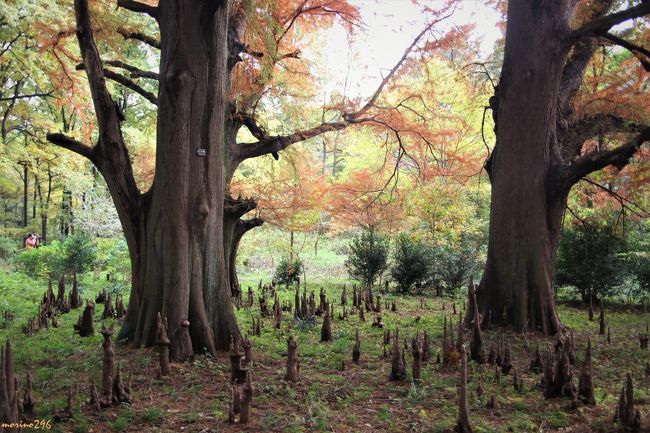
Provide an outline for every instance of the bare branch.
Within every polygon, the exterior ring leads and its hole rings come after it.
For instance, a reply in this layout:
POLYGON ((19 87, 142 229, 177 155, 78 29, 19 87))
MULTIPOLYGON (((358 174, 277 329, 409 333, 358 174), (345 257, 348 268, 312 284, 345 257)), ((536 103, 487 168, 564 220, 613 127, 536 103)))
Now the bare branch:
POLYGON ((114 60, 105 60, 104 64, 119 68, 126 70, 130 72, 131 78, 146 78, 154 80, 159 80, 159 74, 155 72, 143 70, 123 62, 114 60))
POLYGON ((643 130, 631 140, 620 146, 610 150, 596 151, 587 153, 574 161, 569 168, 569 178, 567 179, 571 185, 590 173, 597 171, 609 165, 611 165, 621 170, 629 163, 629 159, 634 155, 645 142, 650 140, 650 127, 645 126, 643 130))
POLYGON ((614 26, 628 20, 640 17, 645 15, 650 14, 650 2, 644 1, 636 6, 635 6, 619 12, 606 15, 596 18, 588 22, 581 27, 571 32, 566 38, 566 42, 572 43, 582 38, 591 36, 600 35, 608 31, 614 26))
POLYGON ((138 40, 142 42, 155 48, 160 49, 160 41, 150 36, 146 35, 142 33, 136 32, 131 31, 124 28, 119 28, 117 31, 126 39, 131 39, 138 40))
POLYGON ((157 106, 158 104, 158 98, 151 92, 147 91, 140 86, 136 84, 125 76, 116 73, 107 69, 103 70, 105 76, 110 79, 126 87, 139 94, 153 104, 157 106))
POLYGON ((442 20, 440 19, 434 21, 425 27, 416 37, 410 45, 405 51, 403 55, 382 81, 366 104, 359 110, 354 113, 347 114, 344 119, 349 121, 358 118, 364 114, 372 107, 384 88, 406 60, 411 52, 428 31, 437 23, 442 20))
POLYGON ((2 44, 2 48, 0 51, 0 57, 2 57, 6 52, 10 50, 16 41, 23 36, 25 36, 25 34, 21 32, 19 32, 14 38, 2 44))
POLYGON ((157 20, 159 19, 159 13, 158 8, 133 0, 118 0, 117 3, 118 7, 121 7, 128 10, 138 13, 144 13, 148 15, 157 20))
POLYGON ((272 136, 254 143, 244 143, 239 145, 239 155, 241 160, 256 157, 270 153, 276 157, 277 153, 292 144, 298 142, 317 136, 326 132, 344 129, 348 126, 348 122, 332 122, 330 123, 324 123, 312 128, 295 132, 291 134, 283 136, 272 136))
POLYGON ((647 218, 650 216, 650 212, 638 204, 622 196, 614 191, 610 188, 597 182, 585 177, 579 180, 588 183, 605 191, 611 196, 618 201, 622 209, 628 209, 636 215, 642 218, 647 218), (643 214, 638 212, 634 210, 631 206, 633 206, 637 208, 643 212, 643 214))
POLYGON ((0 102, 13 101, 21 99, 28 99, 36 97, 51 97, 53 92, 52 91, 44 93, 40 92, 29 94, 15 95, 10 97, 6 97, 0 98, 0 102))
POLYGON ((650 61, 642 56, 650 58, 650 50, 643 47, 630 42, 616 35, 610 33, 606 33, 600 36, 608 40, 616 45, 620 46, 628 50, 634 54, 640 62, 646 72, 650 72, 650 61))
POLYGON ((89 146, 66 135, 61 133, 48 133, 46 136, 47 140, 56 145, 63 148, 67 149, 87 158, 92 161, 94 157, 93 152, 93 147, 89 146))
MULTIPOLYGON (((128 78, 123 75, 119 74, 108 69, 104 68, 103 71, 104 76, 126 87, 139 94, 153 104, 157 106, 158 104, 158 99, 153 93, 146 90, 132 81, 128 78)), ((75 68, 78 70, 84 70, 85 68, 84 64, 80 64, 75 68)))

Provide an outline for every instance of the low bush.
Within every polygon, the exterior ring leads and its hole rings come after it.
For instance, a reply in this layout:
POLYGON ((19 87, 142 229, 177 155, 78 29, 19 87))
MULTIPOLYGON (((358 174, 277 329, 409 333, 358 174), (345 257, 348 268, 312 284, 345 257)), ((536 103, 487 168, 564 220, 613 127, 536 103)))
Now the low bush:
POLYGON ((433 269, 431 249, 423 242, 406 233, 400 233, 396 241, 393 262, 390 272, 393 280, 397 285, 398 291, 405 293, 409 291, 413 288, 420 293, 430 279, 433 269))
POLYGON ((276 268, 274 276, 274 280, 279 284, 292 284, 300 281, 300 276, 302 272, 303 266, 302 261, 298 258, 291 259, 285 256, 280 262, 276 268))
POLYGON ((353 238, 350 247, 350 251, 345 264, 347 271, 352 278, 368 286, 372 287, 375 281, 388 267, 389 243, 388 239, 374 230, 365 230, 359 235, 353 238))

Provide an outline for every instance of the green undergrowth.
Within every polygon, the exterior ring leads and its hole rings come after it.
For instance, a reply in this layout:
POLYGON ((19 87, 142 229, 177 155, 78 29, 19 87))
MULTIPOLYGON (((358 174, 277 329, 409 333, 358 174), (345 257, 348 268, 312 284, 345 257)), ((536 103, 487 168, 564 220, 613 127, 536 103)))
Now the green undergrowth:
MULTIPOLYGON (((456 368, 435 365, 435 357, 440 345, 444 317, 454 324, 454 336, 459 315, 452 314, 452 304, 462 311, 463 300, 382 294, 383 329, 370 327, 375 313, 365 313, 365 323, 355 314, 339 320, 342 282, 322 282, 328 296, 336 306, 332 324, 333 342, 320 343, 322 317, 311 323, 294 321, 292 313, 285 312, 281 328, 275 330, 272 318, 263 318, 262 336, 251 336, 255 358, 250 367, 256 391, 253 402, 251 431, 304 432, 448 432, 455 425, 458 376, 456 368), (410 376, 411 353, 405 354, 409 375, 403 382, 389 382, 390 359, 384 357, 383 332, 400 329, 400 338, 409 341, 417 333, 427 332, 431 337, 433 361, 423 368, 421 381, 414 384, 410 376), (297 339, 301 370, 299 383, 289 384, 284 381, 287 339, 291 334, 297 339), (356 329, 361 333, 361 362, 357 365, 350 361, 356 329), (397 312, 385 311, 385 302, 397 304, 397 312)), ((240 431, 226 423, 231 392, 228 358, 221 354, 216 360, 208 355, 199 355, 190 363, 172 366, 172 374, 164 378, 157 378, 157 354, 149 349, 135 349, 122 345, 116 345, 116 358, 126 375, 131 372, 135 404, 93 413, 86 406, 89 380, 101 381, 101 336, 82 338, 72 333, 72 325, 78 318, 79 310, 59 316, 59 327, 40 331, 31 338, 22 333, 22 327, 36 312, 36 306, 47 287, 46 281, 35 280, 18 273, 6 272, 0 278, 0 309, 11 309, 15 319, 0 331, 2 342, 8 336, 12 338, 17 373, 22 382, 28 369, 34 377, 34 394, 37 400, 36 417, 50 418, 53 407, 64 408, 68 385, 76 391, 74 419, 56 424, 53 432, 117 432, 240 431)), ((616 431, 611 421, 624 375, 629 369, 635 380, 635 393, 646 424, 650 424, 650 389, 644 375, 648 352, 640 349, 636 336, 650 319, 643 313, 622 308, 606 311, 608 324, 611 328, 612 344, 598 334, 598 321, 588 322, 586 310, 560 305, 559 312, 563 323, 573 331, 578 353, 573 377, 576 384, 587 338, 591 336, 593 347, 593 373, 598 405, 594 408, 569 409, 570 402, 561 399, 545 400, 539 388, 540 376, 527 371, 537 340, 543 347, 554 342, 553 338, 496 328, 483 332, 486 352, 492 342, 503 338, 511 347, 513 363, 524 383, 523 392, 513 390, 511 375, 502 376, 496 384, 494 369, 470 363, 469 396, 470 419, 475 432, 515 432, 616 431), (480 400, 476 393, 479 375, 483 377, 484 396, 480 400), (485 408, 486 398, 495 395, 496 408, 485 408)), ((242 334, 250 333, 253 318, 261 317, 256 295, 254 308, 240 308, 237 314, 242 334)), ((103 283, 89 276, 81 280, 83 297, 93 298, 103 283)), ((293 302, 295 290, 278 289, 279 299, 293 302)), ((97 306, 94 326, 99 330, 102 305, 97 306)), ((258 279, 244 278, 241 285, 257 287, 258 279)), ((308 281, 308 290, 315 290, 317 299, 321 284, 308 281)), ((351 287, 348 283, 348 299, 351 299, 351 287)))

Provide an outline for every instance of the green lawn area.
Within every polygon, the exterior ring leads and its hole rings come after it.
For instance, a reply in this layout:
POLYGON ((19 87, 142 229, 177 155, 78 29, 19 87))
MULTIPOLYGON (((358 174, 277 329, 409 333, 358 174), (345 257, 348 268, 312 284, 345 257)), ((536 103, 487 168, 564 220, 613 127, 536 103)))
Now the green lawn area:
MULTIPOLYGON (((243 431, 312 432, 445 432, 454 426, 457 412, 456 403, 457 369, 430 363, 424 368, 422 382, 415 384, 410 379, 411 354, 405 354, 410 377, 401 382, 389 382, 390 358, 384 358, 383 331, 399 328, 401 337, 409 340, 417 332, 431 335, 433 359, 440 346, 443 318, 458 319, 451 312, 452 302, 461 310, 462 299, 427 298, 421 308, 421 297, 382 294, 382 301, 397 302, 397 312, 382 311, 385 330, 371 327, 373 313, 366 313, 365 323, 355 314, 339 321, 341 284, 323 281, 308 282, 309 289, 317 292, 322 285, 335 304, 336 316, 332 323, 334 342, 320 343, 321 317, 313 324, 292 321, 292 313, 285 313, 281 328, 274 330, 272 318, 263 318, 262 336, 251 336, 255 359, 251 368, 255 391, 252 407, 252 423, 243 431), (299 383, 289 384, 283 380, 286 360, 286 340, 290 334, 296 337, 301 370, 299 383), (350 361, 356 329, 361 333, 361 362, 357 366, 350 361)), ((12 338, 17 373, 22 383, 28 369, 33 374, 37 417, 49 418, 53 407, 63 408, 68 385, 76 390, 74 419, 54 425, 53 432, 100 432, 111 431, 164 432, 239 431, 243 429, 226 423, 231 387, 228 380, 230 367, 225 353, 216 359, 200 354, 192 362, 173 366, 171 375, 162 379, 157 378, 157 354, 151 349, 116 345, 116 359, 126 375, 132 374, 134 405, 110 409, 94 415, 85 403, 89 397, 89 381, 101 379, 101 335, 82 339, 72 333, 72 325, 78 318, 77 310, 60 316, 58 327, 40 331, 31 338, 22 333, 22 327, 33 314, 47 286, 45 281, 33 280, 19 273, 7 271, 0 278, 0 308, 14 312, 14 321, 0 331, 0 339, 12 338)), ((650 320, 647 314, 616 308, 606 313, 612 336, 611 346, 598 332, 598 321, 588 322, 586 310, 560 305, 562 322, 574 331, 578 360, 573 371, 576 384, 587 337, 592 337, 594 376, 597 406, 569 409, 570 402, 562 399, 545 400, 539 387, 540 376, 527 370, 536 342, 552 344, 554 339, 496 328, 484 331, 484 347, 501 338, 510 343, 514 365, 525 385, 521 393, 512 388, 512 374, 495 383, 493 368, 470 363, 469 390, 470 419, 475 432, 617 431, 611 422, 624 374, 630 370, 635 380, 635 398, 647 424, 650 407, 650 387, 644 372, 649 352, 640 349, 635 334, 650 320), (479 400, 476 391, 479 376, 483 376, 484 398, 479 400), (496 396, 496 408, 485 408, 485 399, 491 395, 496 396)), ((236 311, 243 334, 251 331, 252 319, 260 316, 257 300, 253 307, 236 311)), ((94 297, 103 281, 87 276, 80 283, 83 297, 94 297)), ((243 287, 250 285, 257 289, 257 278, 242 276, 243 287)), ((293 300, 294 290, 277 292, 281 300, 293 300)), ((102 305, 97 306, 94 328, 99 329, 102 305)))

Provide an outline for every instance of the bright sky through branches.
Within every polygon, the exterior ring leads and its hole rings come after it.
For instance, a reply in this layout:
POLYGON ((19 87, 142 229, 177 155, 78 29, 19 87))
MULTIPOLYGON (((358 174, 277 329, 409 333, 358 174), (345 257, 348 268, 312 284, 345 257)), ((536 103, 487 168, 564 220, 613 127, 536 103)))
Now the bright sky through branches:
MULTIPOLYGON (((367 97, 374 91, 381 80, 381 74, 385 75, 396 63, 406 49, 427 24, 427 16, 422 13, 422 6, 426 5, 434 9, 440 8, 444 2, 437 0, 420 2, 420 7, 409 0, 354 0, 350 2, 359 5, 365 27, 361 30, 349 42, 344 30, 338 25, 327 30, 323 45, 315 58, 322 58, 327 76, 323 78, 323 86, 327 94, 333 91, 340 92, 347 75, 348 81, 346 95, 353 98, 356 96, 367 97)), ((438 27, 439 31, 446 31, 453 25, 476 24, 471 37, 481 41, 480 46, 481 55, 485 57, 492 51, 495 41, 502 36, 497 24, 500 19, 499 13, 482 1, 464 0, 445 24, 438 27)))

